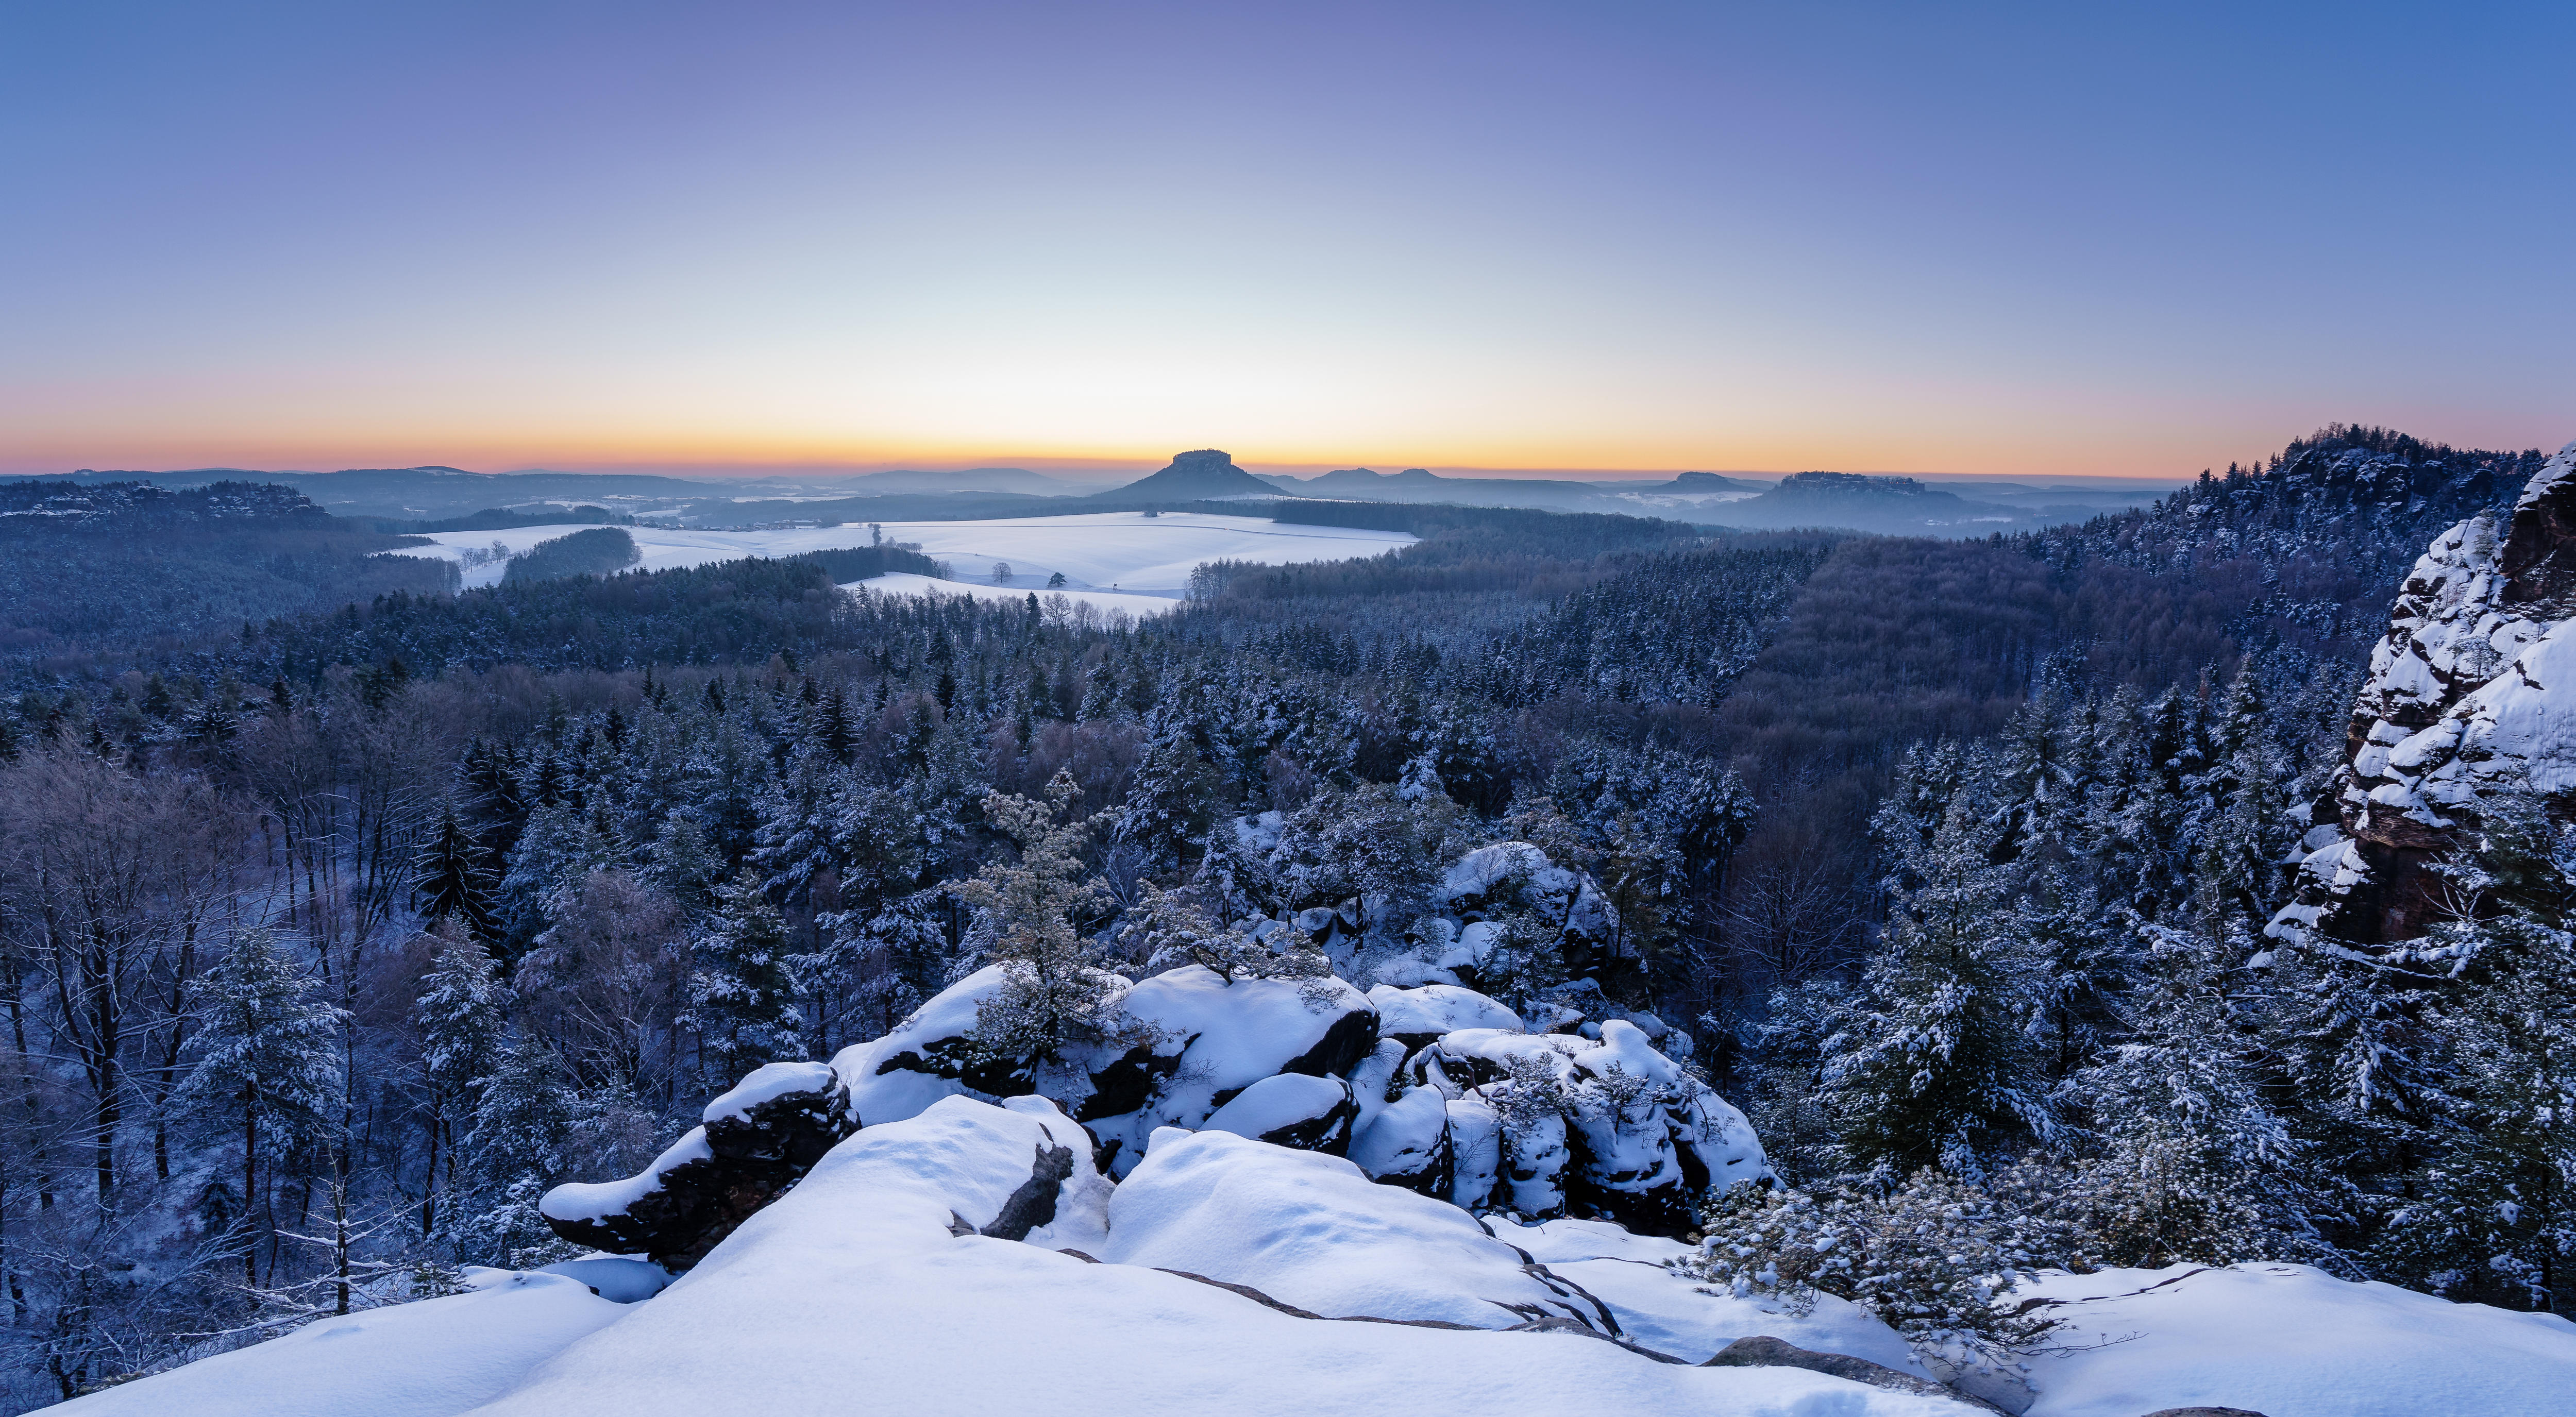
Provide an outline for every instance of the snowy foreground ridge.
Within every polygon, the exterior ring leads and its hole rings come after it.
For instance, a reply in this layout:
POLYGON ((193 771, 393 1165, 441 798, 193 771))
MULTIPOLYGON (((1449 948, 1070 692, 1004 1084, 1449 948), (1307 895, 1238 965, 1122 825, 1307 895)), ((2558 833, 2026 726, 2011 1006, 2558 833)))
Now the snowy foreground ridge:
POLYGON ((1129 1011, 1154 1019, 1153 1036, 1098 1068, 1036 1078, 980 1076, 956 1045, 992 975, 963 980, 889 1035, 822 1063, 770 1064, 709 1105, 706 1123, 635 1179, 557 1188, 545 1208, 559 1228, 626 1225, 671 1247, 667 1268, 626 1257, 578 1260, 537 1273, 476 1272, 472 1292, 366 1311, 75 1401, 79 1417, 417 1417, 671 1413, 1180 1414, 1453 1413, 1495 1417, 1593 1411, 1845 1417, 2023 1412, 2032 1417, 2120 1417, 2214 1405, 2289 1417, 2556 1413, 2576 1386, 2576 1326, 2273 1264, 2050 1276, 2036 1290, 2070 1320, 2071 1345, 1976 1399, 1936 1384, 1895 1331, 1831 1295, 1808 1307, 1705 1290, 1666 1266, 1693 1247, 1597 1218, 1524 1219, 1536 1212, 1625 1207, 1652 1224, 1664 1168, 1755 1181, 1764 1165, 1743 1119, 1616 1017, 1569 1033, 1530 1034, 1498 1003, 1456 985, 1359 991, 1340 980, 1224 980, 1193 966, 1130 987, 1129 1011), (743 1187, 795 1176, 746 1210, 700 1184, 717 1172, 743 1187), (1514 1088, 1561 1099, 1553 1127, 1514 1088))

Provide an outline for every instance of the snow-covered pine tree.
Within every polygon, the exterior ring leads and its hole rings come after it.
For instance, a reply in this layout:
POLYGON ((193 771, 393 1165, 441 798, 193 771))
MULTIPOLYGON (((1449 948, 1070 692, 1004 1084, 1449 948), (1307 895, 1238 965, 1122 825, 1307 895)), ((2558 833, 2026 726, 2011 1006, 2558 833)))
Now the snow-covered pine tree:
POLYGON ((497 909, 503 937, 514 949, 523 949, 547 926, 547 904, 562 885, 610 861, 610 847, 595 830, 589 814, 565 799, 538 806, 531 814, 511 854, 509 868, 499 887, 497 909))
MULTIPOLYGON (((176 1109, 200 1108, 226 1118, 242 1143, 241 1174, 244 1223, 260 1223, 263 1176, 273 1176, 295 1149, 325 1136, 341 1097, 341 1035, 346 1013, 314 995, 314 980, 288 956, 270 931, 254 927, 236 934, 224 959, 198 982, 199 1028, 194 1040, 197 1062, 173 1098, 176 1109)), ((243 1260, 250 1283, 256 1284, 256 1249, 246 1245, 243 1260)))
POLYGON ((2033 958, 2003 868, 1990 864, 1985 818, 1963 794, 1908 867, 1921 881, 1897 902, 1880 952, 1866 968, 1862 988, 1828 1041, 1824 1080, 1829 1105, 1843 1121, 1842 1146, 1852 1164, 1910 1170, 1925 1166, 1973 1169, 2054 1130, 2046 1090, 2025 1024, 2031 1013, 2033 958))
POLYGON ((788 962, 789 945, 783 920, 754 872, 748 868, 720 891, 720 911, 694 938, 689 1010, 681 1023, 697 1035, 710 1086, 720 1088, 767 1062, 801 1055, 804 1024, 797 982, 788 962))
POLYGON ((996 1059, 1027 1061, 1051 1059, 1063 1045, 1096 1034, 1111 1023, 1104 1009, 1117 977, 1095 966, 1074 917, 1097 908, 1106 897, 1102 885, 1090 877, 1080 854, 1089 824, 1065 819, 1080 789, 1069 773, 1061 772, 1048 784, 1046 802, 996 792, 983 799, 983 810, 991 829, 1017 846, 1017 860, 993 860, 971 879, 954 883, 947 888, 976 912, 985 956, 1003 968, 1005 984, 979 1007, 976 1042, 996 1059))
POLYGON ((1175 704, 1167 710, 1157 709, 1147 720, 1148 744, 1111 831, 1113 841, 1142 852, 1147 873, 1169 877, 1183 870, 1186 847, 1206 833, 1217 788, 1217 775, 1209 759, 1203 730, 1185 706, 1175 704))
POLYGON ((428 1193, 422 1204, 423 1232, 435 1233, 441 1195, 457 1190, 461 1138, 473 1123, 484 1083, 499 1067, 511 994, 485 946, 450 923, 447 916, 439 926, 441 943, 432 967, 423 978, 413 1015, 421 1040, 421 1070, 429 1086, 428 1193))
POLYGON ((555 1238, 536 1207, 544 1192, 567 1172, 576 1101, 560 1060, 541 1038, 522 1032, 484 1086, 471 1133, 466 1138, 472 1185, 452 1208, 447 1238, 459 1262, 517 1267, 563 1257, 553 1251, 568 1248, 555 1238))
POLYGON ((2080 1180, 2067 1197, 2104 1263, 2151 1267, 2183 1262, 2222 1264, 2264 1258, 2317 1258, 2322 1253, 2308 1217, 2312 1204, 2298 1172, 2303 1150, 2265 1094, 2271 1080, 2232 986, 2244 986, 2247 937, 2239 928, 2220 938, 2163 926, 2139 924, 2135 986, 2119 1004, 2121 1037, 2069 1081, 2063 1093, 2087 1144, 2080 1180))
POLYGON ((2419 1024, 2438 1038, 2454 1101, 2433 1130, 2441 1151, 2407 1178, 2410 1200, 2394 1212, 2370 1257, 2391 1278, 2461 1299, 2576 1316, 2576 1009, 2576 933, 2576 828, 2560 827, 2530 795, 2515 793, 2487 800, 2480 852, 2461 882, 2463 897, 2482 901, 2489 918, 2449 922, 2404 951, 2414 963, 2444 980, 2423 999, 2419 1024))

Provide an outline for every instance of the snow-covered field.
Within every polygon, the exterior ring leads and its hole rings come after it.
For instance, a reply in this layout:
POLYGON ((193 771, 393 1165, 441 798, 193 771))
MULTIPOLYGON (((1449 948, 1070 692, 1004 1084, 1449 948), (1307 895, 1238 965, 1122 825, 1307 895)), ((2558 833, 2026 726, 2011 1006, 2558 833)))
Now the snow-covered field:
MULTIPOLYGON (((1275 565, 1373 556, 1411 543, 1417 538, 1401 533, 1277 523, 1263 518, 1189 514, 1098 513, 1083 515, 986 520, 879 523, 886 540, 918 543, 926 554, 948 562, 960 579, 989 587, 995 562, 1011 563, 1013 592, 1042 588, 1052 574, 1065 574, 1069 588, 1176 594, 1187 587, 1190 570, 1210 560, 1233 560, 1275 565)), ((630 528, 646 570, 682 568, 750 556, 782 557, 818 550, 867 546, 872 539, 868 524, 852 523, 838 527, 731 531, 630 528)), ((499 546, 513 554, 586 527, 560 525, 430 534, 433 545, 392 552, 464 562, 468 552, 499 546)), ((465 568, 466 587, 497 585, 504 568, 498 559, 465 568)))

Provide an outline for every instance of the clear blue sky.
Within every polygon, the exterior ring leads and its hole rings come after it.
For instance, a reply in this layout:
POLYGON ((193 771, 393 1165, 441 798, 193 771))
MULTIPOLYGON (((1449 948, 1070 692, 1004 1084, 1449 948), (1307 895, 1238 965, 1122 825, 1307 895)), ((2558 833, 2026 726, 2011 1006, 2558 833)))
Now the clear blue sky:
POLYGON ((2553 447, 2576 435, 2574 7, 2564 5, 678 4, 161 5, 0 3, 0 468, 453 464, 479 468, 1133 464, 1212 444, 1256 466, 1852 469, 2168 475, 2257 454, 2332 418, 2383 422, 2456 443, 2553 447))

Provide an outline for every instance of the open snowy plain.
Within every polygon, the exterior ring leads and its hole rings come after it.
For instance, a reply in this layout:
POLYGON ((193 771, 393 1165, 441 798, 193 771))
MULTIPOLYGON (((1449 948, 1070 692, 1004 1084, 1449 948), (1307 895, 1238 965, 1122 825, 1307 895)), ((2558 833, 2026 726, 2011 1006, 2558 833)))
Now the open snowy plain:
MULTIPOLYGON (((1279 523, 1264 518, 1172 513, 1151 517, 1131 512, 971 521, 887 522, 877 524, 886 540, 919 544, 924 553, 949 563, 960 580, 990 587, 996 562, 1011 564, 1013 592, 1043 587, 1052 574, 1063 573, 1070 589, 1133 592, 1170 597, 1185 591, 1194 566, 1223 559, 1275 565, 1372 556, 1410 544, 1417 538, 1401 533, 1279 523)), ((839 526, 732 531, 629 528, 642 557, 638 569, 660 571, 747 557, 781 557, 821 550, 868 546, 873 536, 868 523, 839 526)), ((392 552, 466 562, 470 553, 498 546, 513 554, 589 527, 553 525, 494 530, 433 533, 433 545, 392 552)), ((497 585, 505 564, 496 558, 464 567, 466 587, 497 585)))

